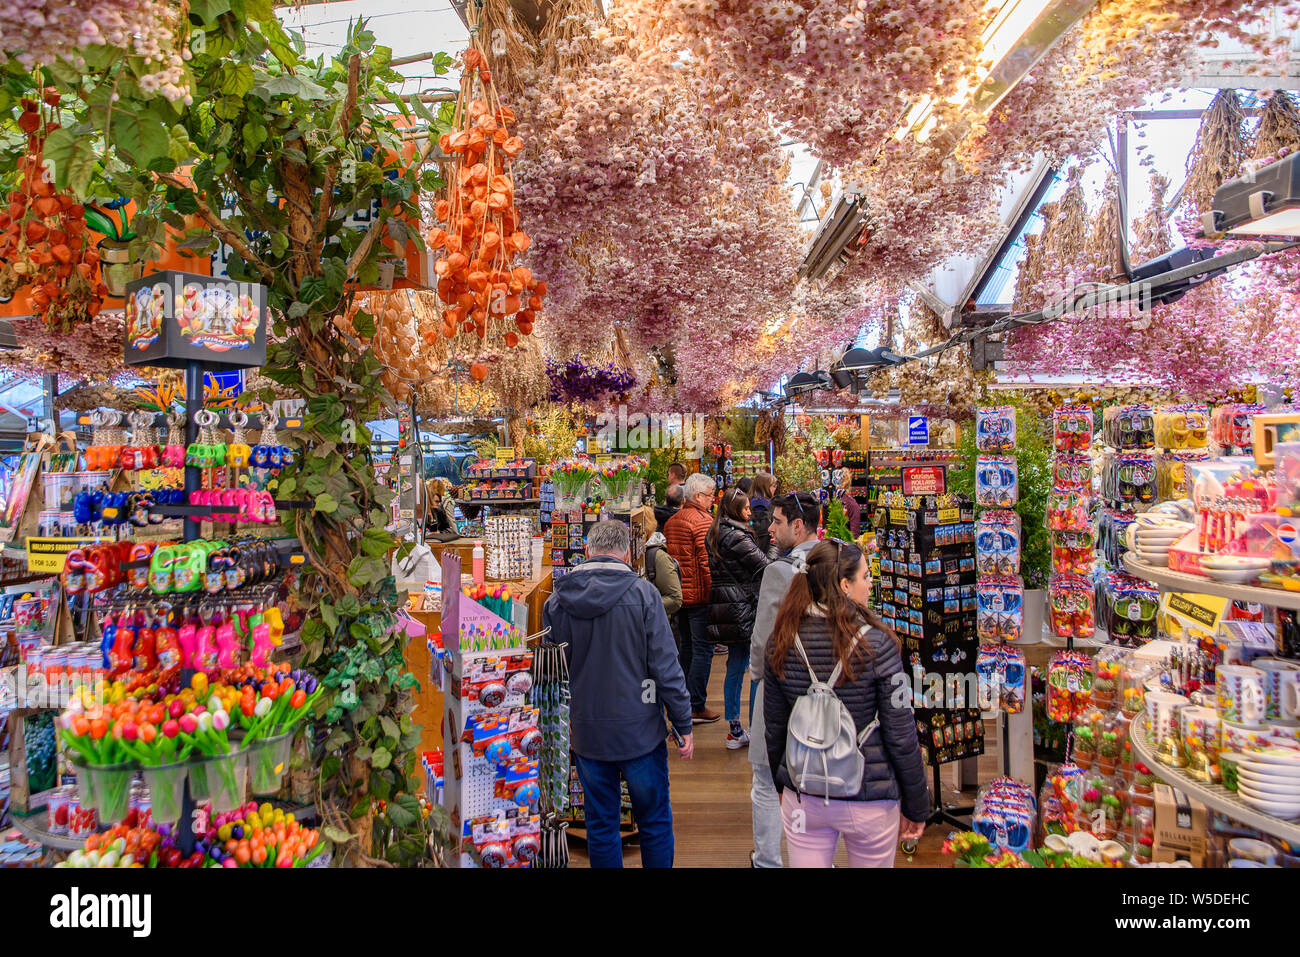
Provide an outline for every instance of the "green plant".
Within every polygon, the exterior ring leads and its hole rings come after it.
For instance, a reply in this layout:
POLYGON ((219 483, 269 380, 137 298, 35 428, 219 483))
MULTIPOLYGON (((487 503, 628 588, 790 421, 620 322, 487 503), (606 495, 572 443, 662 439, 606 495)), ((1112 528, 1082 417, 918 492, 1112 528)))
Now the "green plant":
POLYGON ((833 500, 830 504, 827 511, 827 536, 845 541, 852 541, 851 529, 842 503, 838 500, 833 500))
POLYGON ((1118 758, 1120 751, 1120 742, 1118 734, 1114 732, 1103 732, 1099 748, 1099 752, 1103 757, 1112 758, 1118 758))
MULTIPOLYGON (((334 319, 348 313, 357 287, 376 284, 386 241, 421 249, 419 197, 441 184, 436 170, 424 166, 448 120, 449 103, 437 117, 417 98, 395 98, 389 87, 402 79, 363 22, 352 24, 339 55, 309 59, 302 38, 285 32, 266 0, 209 0, 189 6, 192 106, 147 95, 119 50, 88 47, 84 70, 55 63, 34 76, 8 62, 0 105, 51 84, 64 93, 62 124, 45 146, 57 184, 84 199, 122 196, 135 201, 133 254, 156 259, 169 230, 181 233, 180 247, 204 256, 222 240, 233 250, 226 266, 231 279, 264 284, 271 318, 264 375, 306 401, 296 462, 281 473, 279 495, 312 503, 285 518, 309 559, 299 586, 305 610, 303 664, 317 674, 326 692, 316 704, 318 792, 324 834, 336 847, 335 861, 348 864, 414 863, 427 858, 428 826, 414 788, 420 728, 411 722, 413 677, 406 669, 395 613, 402 601, 389 570, 389 554, 398 544, 385 529, 393 493, 379 483, 366 454, 372 436, 363 423, 390 416, 393 403, 380 378, 385 368, 370 347, 339 333, 334 319), (418 150, 383 104, 386 100, 429 130, 418 150), (376 211, 367 229, 352 225, 355 210, 376 211), (191 229, 184 216, 196 216, 205 225, 191 229)), ((351 322, 364 339, 375 335, 374 317, 358 311, 351 322)), ((435 72, 446 72, 449 57, 434 57, 435 72)))
POLYGON ((753 410, 733 407, 718 415, 718 426, 723 442, 732 446, 733 450, 750 449, 755 448, 755 428, 758 414, 753 410))
POLYGON ((1090 754, 1094 753, 1096 749, 1096 744, 1092 730, 1086 727, 1075 728, 1074 739, 1074 750, 1079 753, 1090 754))
POLYGON ((581 418, 569 406, 547 403, 530 413, 523 441, 523 453, 525 458, 534 458, 540 468, 573 455, 580 432, 581 418))

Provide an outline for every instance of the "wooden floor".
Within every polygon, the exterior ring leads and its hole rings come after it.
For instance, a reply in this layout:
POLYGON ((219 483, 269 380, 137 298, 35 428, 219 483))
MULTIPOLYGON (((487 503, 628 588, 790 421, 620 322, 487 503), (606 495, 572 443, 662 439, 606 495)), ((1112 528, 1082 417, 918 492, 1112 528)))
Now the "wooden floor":
MULTIPOLYGON (((670 780, 675 839, 675 865, 681 867, 748 867, 752 841, 751 805, 750 798, 751 772, 747 749, 726 750, 727 722, 720 721, 695 729, 695 757, 690 761, 681 760, 669 742, 670 780)), ((952 859, 941 854, 942 843, 952 828, 944 824, 929 827, 912 860, 898 853, 895 866, 950 866, 952 859)), ((712 709, 722 712, 722 685, 725 656, 716 656, 711 674, 709 704, 712 709)), ((974 790, 961 793, 951 790, 952 768, 941 769, 946 803, 973 804, 974 790)), ((995 750, 980 757, 979 779, 986 782, 996 775, 997 759, 995 750)), ((587 867, 585 843, 576 837, 570 837, 571 862, 574 867, 587 867)), ((625 840, 624 864, 629 867, 640 867, 640 856, 634 844, 625 840)), ((742 698, 742 716, 748 716, 748 681, 742 698)), ((837 866, 848 866, 842 843, 837 854, 837 866)), ((991 749, 996 748, 997 736, 989 730, 985 737, 991 749)))

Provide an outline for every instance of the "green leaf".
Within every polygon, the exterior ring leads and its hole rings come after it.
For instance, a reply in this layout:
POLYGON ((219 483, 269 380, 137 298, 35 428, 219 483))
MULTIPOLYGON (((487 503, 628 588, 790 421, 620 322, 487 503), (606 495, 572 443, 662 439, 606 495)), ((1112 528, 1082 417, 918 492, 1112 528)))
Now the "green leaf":
POLYGON ((387 817, 391 824, 397 829, 406 829, 416 822, 417 816, 408 809, 395 801, 390 801, 387 810, 387 817))
POLYGON ((145 168, 154 161, 168 155, 171 142, 168 132, 163 126, 143 115, 116 111, 112 115, 111 130, 115 150, 136 167, 145 168))
POLYGON ((371 764, 373 768, 380 770, 387 768, 391 762, 392 758, 392 754, 385 748, 379 746, 373 753, 371 760, 371 764))
POLYGON ((56 184, 61 187, 71 189, 78 198, 87 198, 90 193, 90 186, 97 160, 92 140, 88 137, 74 135, 68 128, 60 127, 47 136, 44 147, 44 158, 52 165, 56 184))
POLYGON ((220 87, 221 92, 231 97, 244 97, 252 91, 256 81, 256 77, 251 65, 247 63, 227 63, 222 69, 221 74, 220 87))
MULTIPOLYGON (((322 833, 332 842, 337 845, 344 844, 358 836, 331 825, 327 825, 322 828, 322 833)), ((357 814, 353 817, 359 818, 361 814, 357 814)))
POLYGON ((315 498, 313 509, 314 512, 320 512, 326 514, 330 514, 336 511, 338 507, 338 503, 333 496, 326 492, 323 492, 315 498))
POLYGON ((200 23, 207 25, 213 25, 222 14, 229 12, 231 8, 228 0, 192 0, 189 7, 191 19, 197 17, 200 23))

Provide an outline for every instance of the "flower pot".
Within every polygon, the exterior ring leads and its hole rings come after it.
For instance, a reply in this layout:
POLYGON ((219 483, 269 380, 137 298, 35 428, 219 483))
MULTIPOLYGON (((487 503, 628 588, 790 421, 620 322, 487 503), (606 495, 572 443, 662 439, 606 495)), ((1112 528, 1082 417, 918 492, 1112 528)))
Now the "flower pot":
POLYGON ((248 766, 248 753, 240 750, 201 759, 192 763, 190 770, 191 793, 196 802, 210 801, 215 812, 220 813, 234 810, 242 804, 247 790, 248 766))
POLYGON ((145 261, 131 259, 129 251, 129 242, 104 239, 98 243, 101 276, 110 297, 119 298, 125 297, 127 283, 143 276, 145 261))
POLYGON ((130 792, 136 769, 133 761, 107 766, 78 765, 78 778, 82 804, 86 804, 89 795, 90 806, 95 809, 101 822, 107 825, 116 824, 126 817, 130 809, 130 792))
POLYGON ((1108 710, 1113 706, 1115 694, 1113 690, 1098 690, 1094 684, 1091 696, 1091 703, 1102 710, 1108 710))
POLYGON ((1077 752, 1072 755, 1073 762, 1080 768, 1084 770, 1091 770, 1094 759, 1094 752, 1083 753, 1077 752))
POLYGON ((1114 775, 1118 760, 1114 757, 1103 757, 1097 758, 1097 764, 1102 774, 1109 775, 1114 775))
POLYGON ((155 821, 170 824, 180 820, 185 787, 190 767, 189 761, 166 765, 143 767, 142 774, 150 792, 150 803, 152 816, 155 821))
POLYGON ((295 729, 269 738, 260 739, 250 743, 246 750, 248 757, 251 789, 254 795, 272 795, 280 790, 284 776, 289 770, 290 758, 295 729))

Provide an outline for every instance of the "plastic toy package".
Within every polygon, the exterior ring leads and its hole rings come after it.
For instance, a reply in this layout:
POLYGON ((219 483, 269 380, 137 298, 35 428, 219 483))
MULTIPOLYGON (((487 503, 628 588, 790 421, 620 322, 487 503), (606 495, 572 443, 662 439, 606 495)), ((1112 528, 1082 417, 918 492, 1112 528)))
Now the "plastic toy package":
POLYGON ((1118 506, 1155 504, 1157 496, 1154 455, 1150 452, 1133 452, 1106 456, 1101 467, 1101 495, 1105 501, 1118 506))
POLYGON ((1026 663, 1023 651, 1002 645, 987 645, 981 647, 977 657, 976 668, 980 706, 985 710, 1000 709, 1009 714, 1018 714, 1024 710, 1026 691, 1026 663))
POLYGON ((1012 778, 1000 776, 979 792, 972 818, 972 828, 988 840, 994 848, 1020 852, 1031 848, 1038 817, 1038 808, 1031 786, 1012 778))
POLYGON ((977 573, 981 576, 1014 576, 1019 574, 1020 568, 1021 535, 1020 518, 1016 513, 1008 510, 992 510, 981 513, 976 523, 975 536, 977 573))
POLYGON ((979 639, 989 641, 1018 641, 1022 637, 1024 590, 1022 581, 1017 577, 995 577, 981 580, 976 587, 977 609, 976 624, 979 639))
POLYGON ((1050 626, 1054 635, 1065 638, 1092 638, 1095 632, 1094 592, 1092 584, 1081 575, 1067 574, 1053 575, 1049 585, 1050 626))
POLYGON ((1106 508, 1099 514, 1097 547, 1110 567, 1117 569, 1122 568, 1122 554, 1127 551, 1126 535, 1128 526, 1137 518, 1131 511, 1106 508))
POLYGON ((1155 413, 1155 425, 1156 443, 1160 448, 1168 450, 1184 450, 1205 449, 1208 443, 1209 411, 1207 407, 1198 405, 1182 404, 1162 408, 1155 413))
POLYGON ((1237 449, 1248 451, 1253 447, 1253 417, 1268 411, 1264 405, 1257 403, 1239 403, 1216 406, 1212 414, 1210 424, 1210 435, 1215 444, 1226 450, 1237 449))
POLYGON ((1156 494, 1159 501, 1190 497, 1192 490, 1192 484, 1189 480, 1188 464, 1208 462, 1209 458, 1208 451, 1202 450, 1166 451, 1156 457, 1156 494))
POLYGON ((1017 437, 1015 407, 1009 406, 983 407, 976 409, 976 446, 979 451, 988 452, 1010 452, 1015 449, 1017 437))
POLYGON ((1155 419, 1153 409, 1147 405, 1110 406, 1103 412, 1102 435, 1104 444, 1113 449, 1125 451, 1154 449, 1155 445, 1155 419))
POLYGON ((1008 508, 1019 502, 1019 493, 1017 460, 1014 456, 998 455, 978 455, 976 467, 976 489, 975 494, 976 504, 985 508, 1008 508))
POLYGON ((1111 574, 1098 580, 1097 606, 1105 610, 1106 628, 1112 643, 1128 647, 1138 647, 1156 638, 1158 629, 1156 619, 1159 606, 1159 590, 1143 580, 1120 574, 1111 574))
POLYGON ((1085 452, 1091 447, 1093 435, 1093 412, 1091 407, 1083 405, 1057 406, 1053 411, 1053 447, 1058 453, 1085 452))

